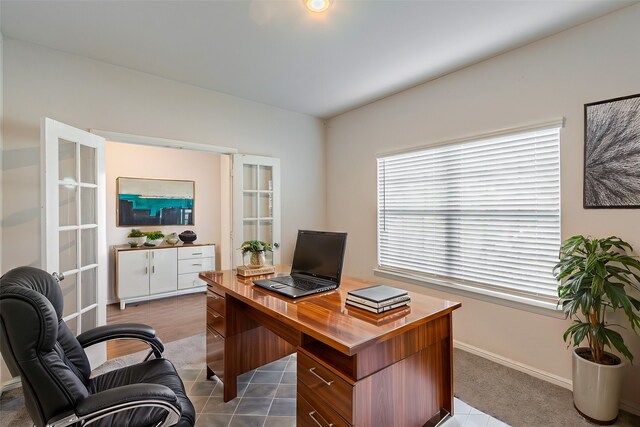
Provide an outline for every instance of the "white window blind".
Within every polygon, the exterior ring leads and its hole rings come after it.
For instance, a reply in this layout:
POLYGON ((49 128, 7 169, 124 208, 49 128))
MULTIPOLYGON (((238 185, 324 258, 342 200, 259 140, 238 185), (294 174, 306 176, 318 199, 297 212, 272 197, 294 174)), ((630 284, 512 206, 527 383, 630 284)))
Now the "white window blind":
POLYGON ((552 274, 552 267, 557 261, 560 242, 560 206, 559 127, 557 123, 553 128, 529 130, 493 137, 448 144, 378 158, 378 270, 397 273, 476 290, 510 299, 539 301, 548 306, 557 301, 557 283, 552 274))

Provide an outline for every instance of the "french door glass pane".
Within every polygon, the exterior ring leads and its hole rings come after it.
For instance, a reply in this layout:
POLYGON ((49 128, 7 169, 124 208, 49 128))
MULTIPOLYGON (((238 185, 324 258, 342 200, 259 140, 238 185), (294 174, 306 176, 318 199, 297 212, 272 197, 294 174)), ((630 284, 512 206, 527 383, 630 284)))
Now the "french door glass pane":
POLYGON ((273 190, 272 178, 273 174, 271 166, 259 166, 259 190, 273 190))
POLYGON ((273 202, 272 204, 273 197, 271 193, 260 193, 259 200, 260 198, 260 218, 271 218, 273 215, 273 202))
POLYGON ((75 316, 74 318, 67 320, 66 323, 69 328, 74 336, 78 334, 77 331, 77 319, 75 316))
POLYGON ((88 187, 82 187, 80 191, 81 191, 81 214, 82 224, 96 224, 96 189, 88 187))
POLYGON ((257 232, 257 225, 255 220, 245 220, 244 223, 244 228, 243 232, 244 240, 256 240, 258 239, 257 232))
POLYGON ((244 190, 257 190, 256 182, 257 184, 257 165, 244 165, 243 176, 243 184, 244 190))
POLYGON ((59 260, 60 270, 64 272, 78 268, 77 261, 77 230, 69 230, 59 232, 59 260))
POLYGON ((77 186, 73 185, 59 185, 59 226, 77 225, 77 186))
POLYGON ((82 290, 81 295, 81 308, 83 309, 93 304, 97 303, 97 268, 92 268, 88 270, 82 271, 81 276, 81 286, 82 290))
POLYGON ((96 313, 97 309, 93 307, 93 309, 81 314, 81 333, 92 329, 97 326, 97 318, 96 313))
POLYGON ((81 265, 86 266, 97 262, 96 251, 96 238, 97 228, 92 228, 90 229, 85 229, 81 230, 82 240, 82 244, 81 265))
POLYGON ((59 139, 58 151, 59 161, 59 180, 63 180, 72 182, 76 182, 76 144, 72 142, 61 139, 59 139))
POLYGON ((84 183, 96 184, 96 152, 95 148, 82 145, 80 147, 80 160, 81 164, 80 169, 80 180, 84 183))
POLYGON ((257 205, 257 193, 253 192, 244 192, 243 195, 243 214, 244 218, 255 218, 258 216, 257 205))
POLYGON ((260 240, 261 240, 268 243, 272 243, 273 239, 272 234, 272 221, 268 220, 262 220, 260 221, 259 222, 259 236, 260 240))
POLYGON ((63 311, 63 318, 78 311, 77 302, 77 274, 65 274, 65 279, 60 282, 60 285, 63 296, 63 302, 64 306, 63 311))

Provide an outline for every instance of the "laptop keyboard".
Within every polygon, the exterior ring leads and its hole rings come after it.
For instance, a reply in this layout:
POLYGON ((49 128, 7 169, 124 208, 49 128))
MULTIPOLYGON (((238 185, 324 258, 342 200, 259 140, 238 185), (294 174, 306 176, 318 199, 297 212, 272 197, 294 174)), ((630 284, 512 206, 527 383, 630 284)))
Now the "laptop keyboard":
POLYGON ((289 277, 277 277, 270 280, 294 287, 298 289, 306 291, 310 290, 314 290, 327 285, 322 284, 308 280, 299 278, 289 277))

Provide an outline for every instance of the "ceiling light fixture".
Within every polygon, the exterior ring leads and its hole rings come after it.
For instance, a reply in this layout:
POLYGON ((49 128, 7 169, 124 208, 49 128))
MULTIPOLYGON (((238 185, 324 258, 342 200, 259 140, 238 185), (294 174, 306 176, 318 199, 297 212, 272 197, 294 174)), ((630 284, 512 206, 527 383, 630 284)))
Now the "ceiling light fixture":
POLYGON ((309 10, 313 12, 320 13, 326 11, 330 6, 332 2, 332 0, 303 0, 303 1, 305 5, 309 10))

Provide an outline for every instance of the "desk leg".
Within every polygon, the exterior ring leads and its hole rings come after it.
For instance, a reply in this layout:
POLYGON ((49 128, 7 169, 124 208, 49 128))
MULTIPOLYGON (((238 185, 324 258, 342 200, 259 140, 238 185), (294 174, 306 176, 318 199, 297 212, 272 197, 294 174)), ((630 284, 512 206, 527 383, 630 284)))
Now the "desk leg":
POLYGON ((263 325, 255 320, 257 310, 232 297, 227 296, 225 311, 226 315, 226 335, 224 347, 224 380, 223 400, 227 402, 237 397, 237 376, 279 359, 295 352, 296 348, 263 325))

